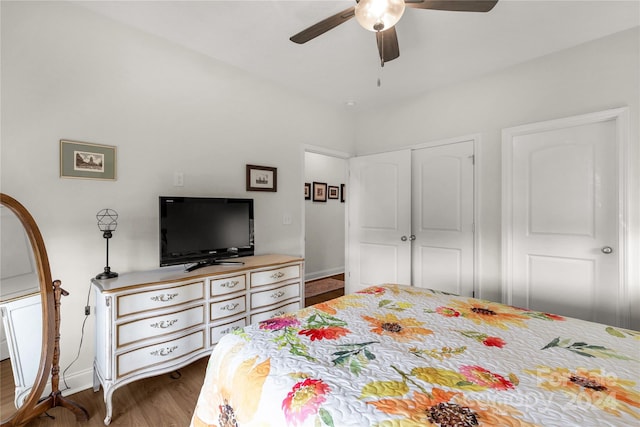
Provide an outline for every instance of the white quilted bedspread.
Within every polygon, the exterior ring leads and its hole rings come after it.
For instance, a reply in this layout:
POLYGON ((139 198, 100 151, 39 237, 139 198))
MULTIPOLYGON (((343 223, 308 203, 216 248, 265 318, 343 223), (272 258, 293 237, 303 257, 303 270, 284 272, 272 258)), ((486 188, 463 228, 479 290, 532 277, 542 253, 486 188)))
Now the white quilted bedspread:
POLYGON ((640 426, 640 333, 546 313, 536 312, 487 301, 445 294, 436 291, 396 285, 382 285, 304 309, 296 313, 249 326, 224 337, 213 351, 191 426, 314 426, 375 426, 388 427, 423 426, 640 426))

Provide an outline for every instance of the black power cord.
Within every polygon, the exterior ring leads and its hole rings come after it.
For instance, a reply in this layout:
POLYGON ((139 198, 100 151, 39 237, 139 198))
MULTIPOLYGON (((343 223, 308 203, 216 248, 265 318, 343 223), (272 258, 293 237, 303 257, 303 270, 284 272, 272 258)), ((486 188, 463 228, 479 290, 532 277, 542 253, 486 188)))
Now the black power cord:
POLYGON ((89 289, 87 294, 87 298, 85 306, 85 316, 82 324, 81 331, 81 336, 77 354, 73 361, 71 361, 69 365, 63 370, 62 375, 62 379, 65 386, 65 390, 71 389, 70 388, 66 381, 66 373, 77 360, 79 359, 84 339, 85 325, 90 315, 90 310, 89 301, 91 293, 91 285, 89 285, 89 289))

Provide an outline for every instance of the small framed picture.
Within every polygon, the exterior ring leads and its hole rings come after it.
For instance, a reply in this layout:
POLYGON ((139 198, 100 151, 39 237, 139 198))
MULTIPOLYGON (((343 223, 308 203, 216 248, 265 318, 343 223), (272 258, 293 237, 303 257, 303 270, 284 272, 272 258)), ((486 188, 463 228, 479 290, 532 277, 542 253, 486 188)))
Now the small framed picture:
POLYGON ((326 202, 327 200, 327 184, 325 183, 317 182, 313 182, 313 201, 322 202, 326 202))
POLYGON ((331 199, 338 199, 339 197, 339 187, 335 186, 329 186, 328 189, 328 198, 331 199))
POLYGON ((346 192, 346 188, 345 184, 341 184, 340 199, 341 202, 344 203, 346 199, 346 195, 345 190, 346 192))
POLYGON ((277 168, 271 167, 252 165, 246 164, 246 191, 258 191, 277 192, 277 168))
POLYGON ((116 180, 116 147, 114 146, 96 144, 84 142, 65 140, 60 140, 60 177, 67 178, 93 179, 100 180, 116 180))
POLYGON ((310 200, 311 198, 311 184, 309 183, 305 183, 304 186, 304 196, 305 200, 310 200))

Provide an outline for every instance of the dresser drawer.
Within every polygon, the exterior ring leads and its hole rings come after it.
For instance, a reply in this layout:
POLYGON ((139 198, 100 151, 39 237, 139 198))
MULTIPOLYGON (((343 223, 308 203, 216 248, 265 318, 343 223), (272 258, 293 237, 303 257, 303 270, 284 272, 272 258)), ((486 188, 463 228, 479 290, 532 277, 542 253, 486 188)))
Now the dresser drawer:
POLYGON ((301 273, 299 265, 294 265, 256 272, 251 272, 251 287, 256 287, 285 281, 290 279, 299 278, 301 273))
POLYGON ((213 320, 224 318, 233 315, 239 314, 245 312, 246 308, 246 299, 244 295, 235 298, 222 301, 216 302, 210 304, 210 319, 213 320))
POLYGON ((284 286, 266 291, 257 292, 251 295, 251 308, 253 309, 270 305, 279 303, 292 298, 299 296, 300 287, 300 283, 295 283, 285 286, 284 286))
POLYGON ((119 378, 137 371, 163 364, 201 350, 205 348, 205 334, 204 330, 200 330, 180 338, 153 345, 148 346, 118 355, 116 359, 116 363, 117 377, 119 378))
POLYGON ((189 328, 195 326, 204 324, 205 320, 205 308, 203 304, 199 306, 170 313, 159 316, 154 316, 131 322, 124 323, 116 326, 117 347, 121 347, 142 340, 168 334, 189 328))
POLYGON ((272 318, 279 317, 287 313, 296 311, 300 309, 300 302, 293 302, 280 307, 274 308, 274 309, 252 315, 249 323, 255 323, 263 321, 272 318))
POLYGON ((174 306, 188 302, 204 299, 204 282, 200 281, 177 286, 149 291, 134 292, 123 295, 117 297, 117 316, 122 317, 133 314, 158 309, 174 306))
POLYGON ((210 280, 210 288, 211 296, 218 296, 228 294, 246 289, 246 276, 244 274, 236 276, 219 279, 214 279, 210 280))
POLYGON ((225 335, 234 331, 235 330, 246 326, 246 319, 244 317, 238 320, 221 325, 216 326, 210 329, 210 333, 211 345, 215 344, 225 335))

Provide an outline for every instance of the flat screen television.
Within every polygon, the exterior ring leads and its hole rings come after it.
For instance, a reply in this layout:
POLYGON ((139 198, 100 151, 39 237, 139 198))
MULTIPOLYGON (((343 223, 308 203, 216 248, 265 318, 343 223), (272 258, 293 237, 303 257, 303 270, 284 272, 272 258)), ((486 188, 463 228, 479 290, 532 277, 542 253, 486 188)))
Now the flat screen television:
POLYGON ((200 197, 174 197, 160 196, 159 201, 160 249, 160 266, 187 264, 186 270, 190 271, 207 265, 233 263, 238 264, 232 258, 254 255, 253 214, 253 199, 200 197))

